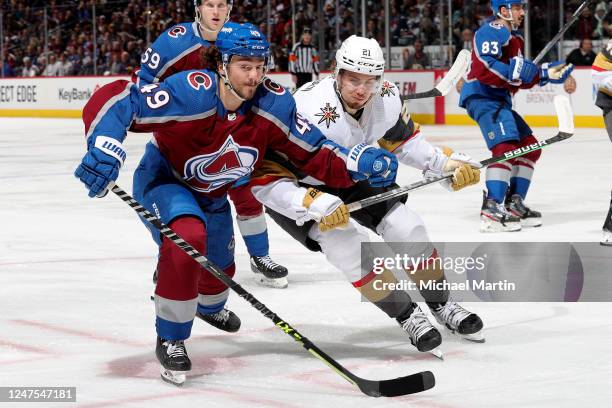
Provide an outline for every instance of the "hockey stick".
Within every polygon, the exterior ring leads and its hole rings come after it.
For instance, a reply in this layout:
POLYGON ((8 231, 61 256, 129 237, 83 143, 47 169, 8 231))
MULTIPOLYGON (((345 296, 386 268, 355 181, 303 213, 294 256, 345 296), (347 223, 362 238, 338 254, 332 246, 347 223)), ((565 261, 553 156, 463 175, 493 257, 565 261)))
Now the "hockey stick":
POLYGON ((402 97, 402 101, 413 99, 419 99, 443 96, 447 95, 451 90, 456 82, 467 72, 471 57, 471 52, 466 50, 459 51, 459 53, 455 61, 449 70, 439 83, 432 89, 428 91, 406 95, 402 97))
POLYGON ((300 344, 309 352, 322 361, 350 383, 356 386, 364 393, 369 396, 376 397, 382 396, 389 397, 399 396, 421 392, 434 387, 435 383, 435 378, 432 372, 426 371, 398 378, 378 381, 364 379, 357 376, 349 371, 328 355, 276 314, 269 309, 249 292, 227 275, 218 267, 211 262, 188 243, 181 238, 171 229, 147 210, 131 196, 117 185, 108 188, 131 207, 137 214, 145 219, 204 268, 225 284, 259 311, 266 317, 273 321, 276 326, 300 344))
POLYGON ((546 45, 535 58, 533 61, 534 64, 538 64, 545 56, 550 50, 561 38, 568 29, 578 20, 580 15, 585 7, 589 6, 593 0, 586 0, 577 8, 573 15, 571 20, 566 23, 553 38, 546 45))
MULTIPOLYGON (((485 167, 495 163, 503 162, 529 153, 543 148, 551 144, 570 138, 574 132, 573 114, 569 99, 563 95, 557 95, 554 99, 554 103, 559 123, 559 132, 553 137, 506 153, 501 155, 484 160, 480 162, 481 167, 485 167)), ((404 195, 419 188, 451 178, 454 174, 450 173, 437 177, 428 179, 413 183, 409 185, 385 192, 351 203, 347 205, 349 212, 353 212, 380 202, 404 195)))

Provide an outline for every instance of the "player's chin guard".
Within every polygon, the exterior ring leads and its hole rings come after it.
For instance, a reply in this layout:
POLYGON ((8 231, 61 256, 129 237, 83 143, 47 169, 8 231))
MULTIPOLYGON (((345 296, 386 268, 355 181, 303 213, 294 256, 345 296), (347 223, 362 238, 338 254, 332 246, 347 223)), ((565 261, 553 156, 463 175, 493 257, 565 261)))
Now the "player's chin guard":
POLYGON ((263 82, 268 69, 268 64, 270 53, 269 44, 265 37, 256 27, 249 23, 240 24, 232 22, 227 22, 218 33, 215 45, 221 54, 221 61, 224 73, 220 75, 225 84, 236 97, 243 101, 246 100, 236 92, 229 79, 227 67, 230 63, 232 57, 236 55, 245 57, 262 58, 264 61, 264 71, 259 83, 263 82))

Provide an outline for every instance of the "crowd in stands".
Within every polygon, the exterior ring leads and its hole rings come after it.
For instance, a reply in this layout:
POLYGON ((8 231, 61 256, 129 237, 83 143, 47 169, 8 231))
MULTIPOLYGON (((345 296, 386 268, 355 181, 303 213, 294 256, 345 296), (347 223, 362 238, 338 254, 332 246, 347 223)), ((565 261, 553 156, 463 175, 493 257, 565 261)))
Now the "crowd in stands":
MULTIPOLYGON (((166 1, 162 0, 136 1, 130 0, 7 0, 2 7, 4 63, 2 70, 4 76, 126 75, 138 68, 141 54, 158 35, 174 24, 193 20, 193 4, 191 0, 166 1)), ((287 72, 289 51, 305 27, 311 28, 315 44, 322 35, 325 50, 336 50, 339 41, 361 30, 361 0, 322 0, 321 21, 317 12, 317 0, 294 0, 294 19, 290 0, 270 0, 270 26, 266 25, 267 13, 266 0, 234 0, 232 20, 257 24, 273 44, 274 70, 287 72)), ((407 47, 404 53, 404 68, 429 68, 431 61, 423 46, 440 44, 440 37, 447 41, 449 17, 440 18, 439 0, 390 0, 390 41, 392 46, 407 47)), ((473 32, 492 15, 488 0, 452 0, 452 29, 455 54, 462 48, 470 49, 473 32)), ((587 38, 597 39, 612 36, 612 13, 607 13, 608 2, 600 1, 588 8, 567 34, 566 38, 582 39, 587 38)), ((541 49, 558 29, 547 3, 539 5, 535 1, 530 9, 533 49, 541 49)), ((377 39, 384 46, 384 1, 366 0, 366 36, 377 39)), ((566 21, 582 0, 566 0, 566 21)))

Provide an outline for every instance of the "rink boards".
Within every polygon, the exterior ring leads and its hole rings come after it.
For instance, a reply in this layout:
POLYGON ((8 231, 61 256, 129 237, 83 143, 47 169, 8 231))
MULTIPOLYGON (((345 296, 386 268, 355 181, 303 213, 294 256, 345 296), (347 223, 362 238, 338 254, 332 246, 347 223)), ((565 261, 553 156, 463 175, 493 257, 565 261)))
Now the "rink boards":
MULTIPOLYGON (((86 77, 22 78, 10 78, 0 79, 0 116, 15 117, 80 118, 82 109, 92 93, 105 84, 118 79, 130 79, 127 77, 86 77)), ((476 125, 462 108, 458 107, 459 94, 454 90, 445 97, 417 100, 410 101, 410 110, 415 120, 424 124, 476 125)), ((516 110, 523 115, 531 126, 557 126, 552 100, 556 94, 566 94, 562 86, 553 85, 520 91, 516 96, 514 102, 516 110)), ((592 85, 590 69, 576 69, 573 74, 577 84, 576 92, 570 96, 575 116, 576 127, 604 127, 600 109, 594 105, 594 90, 592 85)), ((385 79, 396 84, 401 95, 426 91, 433 87, 436 80, 444 74, 444 70, 428 70, 426 71, 388 71, 385 75, 385 79)), ((270 73, 270 77, 289 89, 294 87, 289 73, 270 73)))

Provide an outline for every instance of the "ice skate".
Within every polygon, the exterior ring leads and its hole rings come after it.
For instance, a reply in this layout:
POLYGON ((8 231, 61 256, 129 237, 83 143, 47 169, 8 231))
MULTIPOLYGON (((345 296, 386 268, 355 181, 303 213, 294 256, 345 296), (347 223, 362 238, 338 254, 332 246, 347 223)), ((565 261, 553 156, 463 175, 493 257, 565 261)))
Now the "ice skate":
POLYGON ((538 227, 542 225, 542 217, 540 212, 532 210, 524 204, 524 202, 521 196, 517 194, 513 194, 511 197, 507 197, 505 205, 508 212, 515 216, 520 218, 520 223, 522 227, 538 227))
POLYGON ((191 370, 191 362, 187 354, 183 340, 165 340, 159 337, 157 338, 156 355, 158 360, 161 364, 160 372, 162 380, 175 385, 180 386, 186 381, 186 373, 191 370))
POLYGON ((228 332, 233 333, 238 331, 241 325, 241 321, 239 317, 234 313, 226 308, 216 313, 210 314, 204 314, 200 312, 201 311, 196 312, 196 316, 211 325, 221 330, 228 332))
POLYGON ((485 340, 482 334, 483 323, 479 316, 468 311, 450 298, 449 298, 445 304, 429 308, 439 324, 443 325, 452 332, 467 340, 484 344, 485 340))
POLYGON ((481 215, 480 232, 512 232, 521 230, 521 219, 507 211, 504 205, 498 203, 491 199, 488 199, 485 192, 483 192, 483 203, 481 211, 481 215))
POLYGON ((269 255, 261 257, 252 256, 250 262, 252 271, 258 275, 258 279, 257 282, 262 286, 276 288, 286 288, 288 285, 288 281, 286 277, 289 271, 283 266, 278 264, 271 259, 269 255))
POLYGON ((427 317, 417 304, 413 304, 413 310, 408 316, 404 315, 400 316, 396 319, 404 331, 408 334, 411 344, 415 346, 419 352, 428 352, 443 360, 443 355, 441 350, 437 348, 441 343, 442 339, 440 333, 429 321, 427 317))

